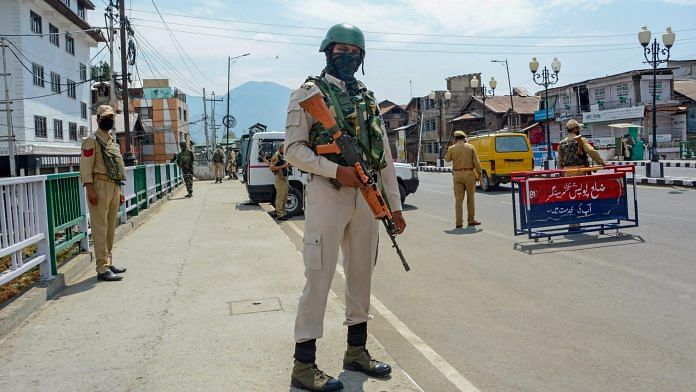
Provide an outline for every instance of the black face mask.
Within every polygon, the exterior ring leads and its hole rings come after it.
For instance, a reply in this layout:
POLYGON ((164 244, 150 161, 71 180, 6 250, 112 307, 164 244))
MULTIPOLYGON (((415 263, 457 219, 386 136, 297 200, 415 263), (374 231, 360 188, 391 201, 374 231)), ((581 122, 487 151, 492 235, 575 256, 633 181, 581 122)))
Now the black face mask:
POLYGON ((341 80, 346 81, 351 81, 355 79, 354 76, 363 60, 362 55, 351 53, 327 53, 327 72, 341 80))
POLYGON ((113 127, 114 123, 114 119, 112 118, 101 118, 99 121, 99 128, 105 131, 110 131, 113 127))

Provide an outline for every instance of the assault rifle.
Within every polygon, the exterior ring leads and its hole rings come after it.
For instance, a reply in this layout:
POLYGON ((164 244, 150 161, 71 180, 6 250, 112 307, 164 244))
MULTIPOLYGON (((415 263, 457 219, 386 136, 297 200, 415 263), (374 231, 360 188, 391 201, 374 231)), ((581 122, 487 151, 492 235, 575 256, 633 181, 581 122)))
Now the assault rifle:
POLYGON ((335 154, 339 155, 347 166, 351 166, 355 168, 362 183, 360 187, 361 192, 376 219, 380 220, 384 225, 393 245, 406 271, 411 270, 396 241, 396 229, 391 212, 377 184, 376 174, 368 171, 367 166, 359 151, 354 137, 343 133, 323 100, 322 94, 318 91, 299 102, 300 106, 318 120, 331 135, 332 140, 331 144, 323 144, 316 147, 318 155, 335 154))

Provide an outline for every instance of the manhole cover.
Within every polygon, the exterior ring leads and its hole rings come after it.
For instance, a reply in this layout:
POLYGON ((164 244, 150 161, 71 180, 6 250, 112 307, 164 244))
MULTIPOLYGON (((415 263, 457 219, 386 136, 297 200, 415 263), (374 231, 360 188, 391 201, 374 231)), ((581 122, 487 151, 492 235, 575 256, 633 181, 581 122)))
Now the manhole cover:
POLYGON ((267 312, 283 310, 278 297, 273 297, 269 298, 250 300, 228 302, 230 309, 230 315, 234 315, 267 312))

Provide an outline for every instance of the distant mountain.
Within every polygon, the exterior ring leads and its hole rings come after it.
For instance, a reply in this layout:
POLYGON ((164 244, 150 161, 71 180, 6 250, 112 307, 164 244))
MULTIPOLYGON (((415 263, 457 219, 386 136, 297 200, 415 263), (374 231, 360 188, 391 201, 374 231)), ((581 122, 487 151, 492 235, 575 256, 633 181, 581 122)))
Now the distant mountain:
MULTIPOLYGON (((269 131, 280 131, 284 129, 288 102, 292 90, 284 86, 271 82, 250 81, 230 90, 230 112, 237 120, 237 124, 232 130, 238 136, 245 134, 248 128, 257 122, 267 125, 269 131)), ((203 100, 201 96, 187 96, 190 123, 199 120, 204 116, 203 100)), ((215 114, 216 124, 221 126, 218 130, 218 138, 225 134, 222 125, 222 118, 226 115, 227 107, 226 93, 223 95, 216 95, 216 99, 223 98, 222 102, 216 102, 215 114)), ((197 142, 204 142, 203 121, 195 125, 191 125, 190 129, 193 140, 197 142)), ((211 116, 211 103, 207 102, 208 117, 211 116)))

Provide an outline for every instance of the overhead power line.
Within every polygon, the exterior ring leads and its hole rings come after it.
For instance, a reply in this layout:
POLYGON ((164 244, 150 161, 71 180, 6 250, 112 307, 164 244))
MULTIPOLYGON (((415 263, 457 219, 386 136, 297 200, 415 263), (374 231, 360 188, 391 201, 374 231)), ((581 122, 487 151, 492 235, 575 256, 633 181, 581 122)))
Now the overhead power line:
MULTIPOLYGON (((551 39, 600 38, 623 37, 635 37, 636 33, 607 34, 603 35, 585 35, 543 36, 502 36, 480 35, 433 34, 378 31, 373 31, 365 30, 364 32, 370 34, 395 35, 411 36, 434 37, 468 38, 503 39, 551 39)), ((193 19, 219 21, 229 23, 243 24, 265 26, 326 31, 328 26, 323 27, 282 24, 268 23, 230 19, 187 15, 174 13, 162 12, 161 15, 165 15, 193 19)), ((157 12, 138 9, 130 9, 130 11, 152 14, 157 14, 157 12)), ((696 31, 696 28, 673 30, 676 32, 696 31)))
MULTIPOLYGON (((370 50, 377 51, 402 52, 421 53, 436 53, 459 54, 474 54, 497 55, 515 55, 574 54, 634 50, 633 46, 632 47, 620 48, 592 49, 583 50, 561 51, 548 52, 540 51, 511 52, 507 51, 465 51, 416 49, 380 48, 370 48, 370 50)), ((285 41, 270 39, 254 38, 234 36, 193 31, 170 29, 173 31, 190 34, 204 36, 224 38, 257 42, 280 43, 278 44, 317 47, 317 44, 299 42, 285 41)), ((160 30, 165 30, 164 28, 142 25, 137 25, 141 28, 146 28, 160 30)), ((689 40, 680 40, 681 43, 696 42, 696 38, 689 40)), ((542 46, 537 48, 543 49, 542 46)))

